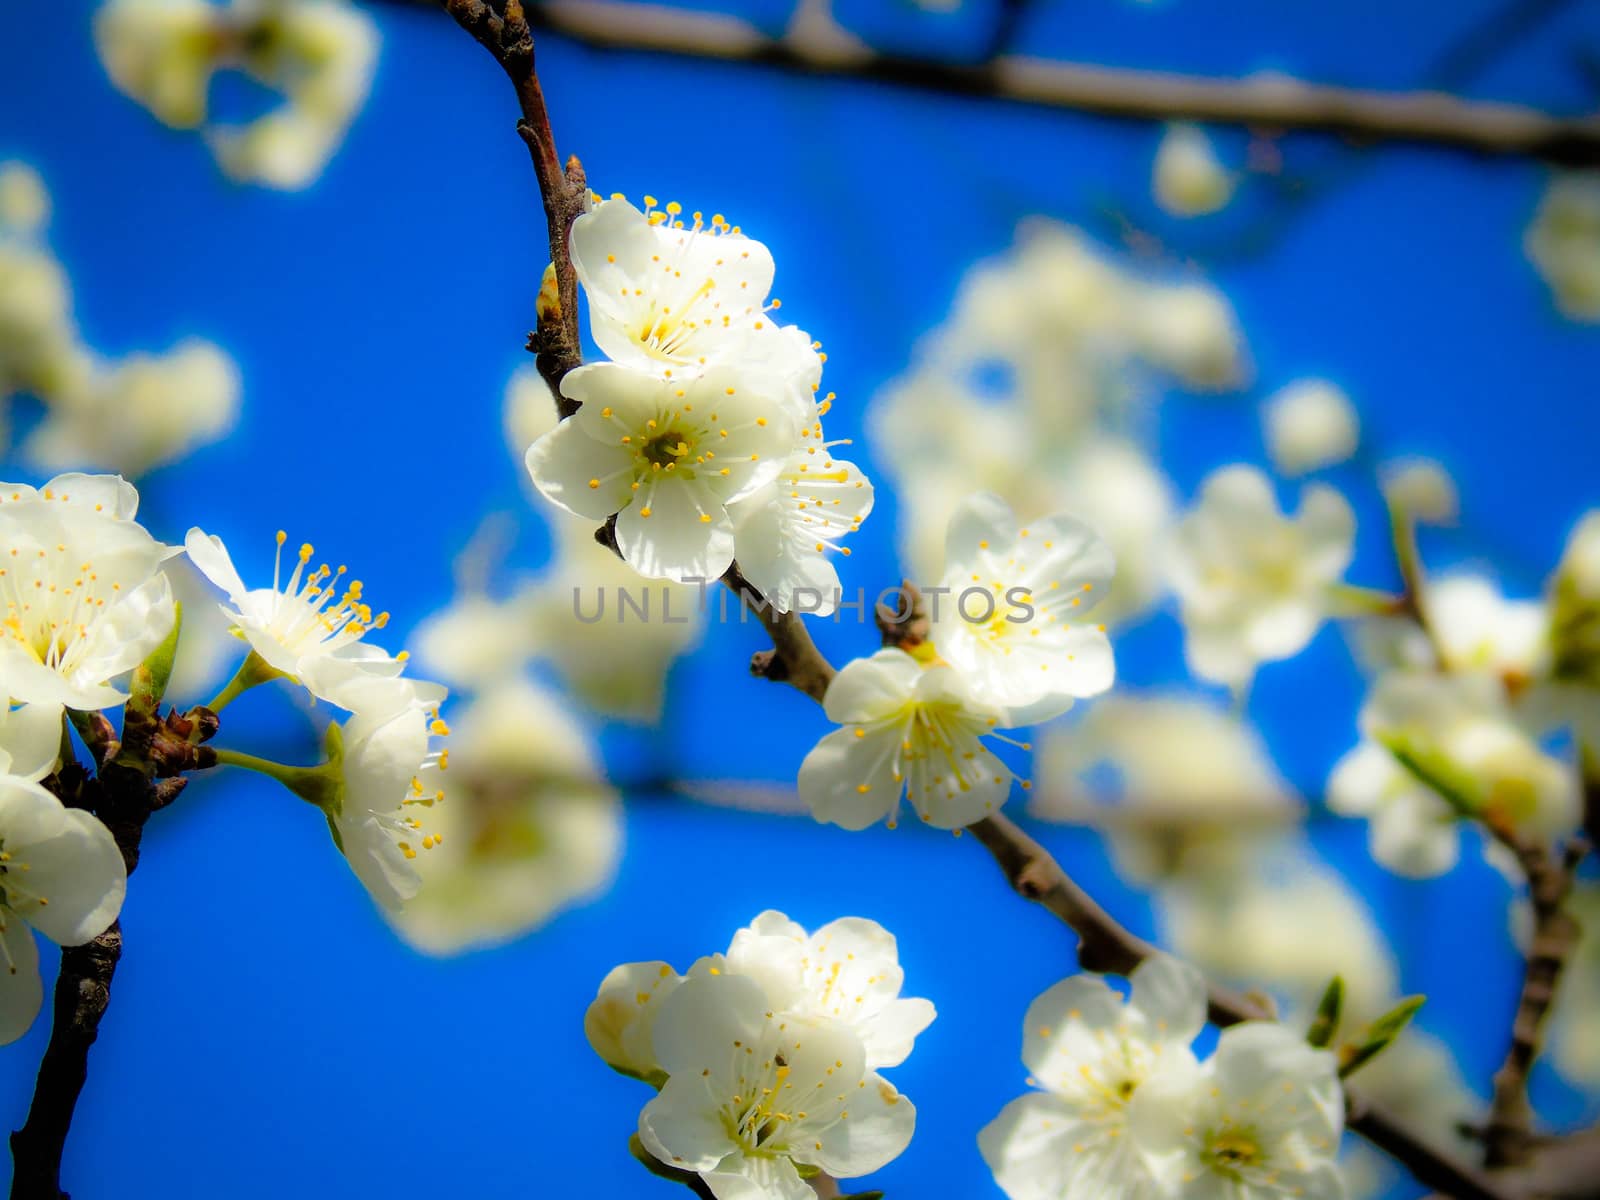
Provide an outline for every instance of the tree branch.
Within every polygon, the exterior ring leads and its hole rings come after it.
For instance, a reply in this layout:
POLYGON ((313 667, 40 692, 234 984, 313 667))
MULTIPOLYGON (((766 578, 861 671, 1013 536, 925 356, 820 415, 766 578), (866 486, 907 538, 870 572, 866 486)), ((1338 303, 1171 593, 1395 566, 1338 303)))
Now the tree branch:
POLYGON ((550 259, 556 285, 554 303, 542 298, 536 305, 537 324, 526 345, 536 356, 536 367, 549 388, 559 414, 563 419, 575 412, 578 405, 561 394, 561 382, 566 373, 581 363, 576 276, 570 257, 569 239, 573 221, 587 209, 589 190, 584 170, 576 156, 568 160, 564 168, 559 158, 542 88, 535 67, 535 44, 520 0, 441 0, 447 12, 493 56, 514 84, 522 114, 516 129, 529 148, 545 212, 550 259))
POLYGON ((1589 850, 1586 839, 1574 838, 1559 857, 1540 845, 1524 842, 1506 827, 1490 821, 1491 833, 1514 853, 1528 879, 1530 899, 1534 913, 1534 929, 1506 1056, 1495 1077, 1489 1117, 1481 1133, 1485 1148, 1485 1163, 1492 1168, 1527 1166, 1537 1146, 1532 1127, 1533 1114, 1528 1095, 1529 1074, 1542 1046, 1544 1028, 1563 969, 1582 932, 1577 921, 1565 908, 1578 864, 1589 850))
POLYGON ((1530 156, 1569 166, 1600 165, 1600 118, 1560 117, 1515 104, 1466 100, 1438 91, 1387 92, 1345 88, 1272 75, 1241 79, 1212 78, 1066 62, 1008 53, 971 66, 873 52, 842 57, 811 48, 804 39, 772 38, 741 18, 614 0, 547 0, 529 7, 528 22, 597 46, 754 63, 811 74, 860 78, 938 92, 984 97, 1139 121, 1186 119, 1280 130, 1314 130, 1342 135, 1358 141, 1397 141, 1450 146, 1481 154, 1530 156))

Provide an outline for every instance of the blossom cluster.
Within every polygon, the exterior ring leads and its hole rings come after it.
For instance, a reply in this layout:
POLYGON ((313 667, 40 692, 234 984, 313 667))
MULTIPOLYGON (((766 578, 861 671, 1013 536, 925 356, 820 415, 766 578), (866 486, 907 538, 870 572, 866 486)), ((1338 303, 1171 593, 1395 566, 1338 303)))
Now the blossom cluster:
POLYGON ((316 180, 367 98, 377 57, 377 30, 369 18, 345 0, 108 0, 95 15, 94 33, 99 54, 113 83, 167 125, 181 129, 201 128, 220 167, 232 179, 288 190, 303 188, 316 180), (282 96, 279 105, 243 125, 208 120, 208 92, 214 74, 232 68, 282 96))
POLYGON ((106 357, 87 344, 73 316, 70 282, 44 237, 51 199, 36 171, 20 163, 0 164, 0 450, 5 445, 5 408, 13 394, 27 394, 43 404, 45 414, 20 446, 23 457, 40 469, 105 468, 136 476, 225 435, 236 419, 240 388, 236 366, 227 354, 210 342, 191 337, 162 353, 138 352, 118 358, 106 357))
POLYGON ((773 320, 771 251, 720 216, 683 218, 676 202, 659 209, 648 196, 643 210, 614 195, 575 220, 571 236, 571 260, 588 299, 591 334, 608 360, 576 367, 562 380, 562 394, 579 404, 576 414, 532 443, 525 458, 533 483, 549 500, 579 517, 612 524, 617 551, 637 573, 656 580, 717 579, 738 559, 744 575, 777 611, 788 611, 798 587, 832 597, 840 584, 829 554, 850 552, 837 544, 871 512, 872 488, 856 465, 833 456, 821 424, 832 398, 819 395, 824 357, 807 333, 773 320))
POLYGON ((976 590, 987 600, 976 612, 962 602, 933 607, 929 641, 911 650, 890 647, 843 667, 823 698, 825 711, 842 728, 825 736, 800 765, 799 790, 816 819, 858 830, 883 820, 894 827, 904 797, 922 822, 939 829, 959 829, 990 815, 1004 803, 1015 776, 984 741, 987 737, 1031 749, 996 731, 1050 719, 1069 709, 1076 699, 1106 691, 1115 669, 1105 627, 1088 614, 1111 582, 1114 566, 1110 551, 1091 529, 1064 513, 1022 525, 999 497, 983 493, 967 498, 951 519, 946 548, 947 570, 941 590, 963 597, 976 590))
POLYGON ((736 933, 726 953, 701 958, 682 976, 666 962, 625 963, 608 974, 585 1018, 585 1030, 596 1053, 615 1070, 651 1084, 659 1092, 640 1113, 638 1135, 644 1149, 661 1164, 696 1174, 722 1200, 810 1200, 815 1194, 804 1180, 819 1172, 848 1179, 876 1171, 903 1151, 912 1137, 917 1111, 878 1071, 903 1063, 936 1014, 928 1000, 900 997, 903 978, 896 941, 880 924, 863 918, 840 918, 811 933, 779 912, 767 911, 736 933))
POLYGON ((1052 1200, 1079 1195, 1127 1197, 1131 1200, 1298 1197, 1302 1200, 1343 1200, 1345 1186, 1334 1159, 1343 1129, 1343 1096, 1335 1058, 1277 1022, 1249 1022, 1223 1030, 1213 1054, 1202 1064, 1191 1049, 1206 1020, 1206 988, 1198 971, 1167 956, 1156 956, 1135 968, 1126 1000, 1100 979, 1079 974, 1057 984, 1036 999, 1025 1014, 1023 1056, 1035 1090, 1009 1104, 978 1137, 981 1151, 1010 1200, 1052 1200))

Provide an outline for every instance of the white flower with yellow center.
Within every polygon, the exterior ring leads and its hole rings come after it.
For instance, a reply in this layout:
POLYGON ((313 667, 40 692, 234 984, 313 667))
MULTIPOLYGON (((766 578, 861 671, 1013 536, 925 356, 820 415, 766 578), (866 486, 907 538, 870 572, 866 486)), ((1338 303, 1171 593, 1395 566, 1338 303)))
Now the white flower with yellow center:
MULTIPOLYGON (((367 633, 388 624, 388 612, 375 614, 365 601, 362 581, 344 582, 347 567, 310 566, 315 550, 309 543, 300 545, 293 570, 286 582, 282 577, 282 553, 288 534, 278 531, 272 587, 247 588, 220 538, 193 527, 186 537, 185 548, 192 563, 229 598, 223 610, 255 654, 272 669, 300 681, 317 697, 351 709, 339 693, 346 684, 370 677, 394 678, 403 671, 404 661, 363 640, 367 633)), ((422 698, 423 704, 437 704, 444 694, 429 691, 422 698)))
POLYGON ((1427 672, 1397 670, 1380 677, 1361 713, 1363 735, 1388 749, 1418 780, 1426 783, 1456 808, 1514 828, 1525 836, 1548 840, 1571 833, 1581 817, 1581 797, 1577 772, 1571 765, 1548 754, 1507 704, 1504 688, 1494 676, 1466 674, 1440 675, 1427 672))
POLYGON ((17 1040, 28 1030, 42 1005, 43 990, 38 967, 38 952, 30 927, 63 946, 81 946, 106 930, 119 914, 126 887, 126 868, 113 836, 96 818, 81 810, 67 808, 39 784, 12 772, 10 754, 0 749, 0 1046, 17 1040))
POLYGON ((775 479, 796 437, 795 423, 783 401, 762 379, 725 366, 701 374, 672 380, 608 362, 576 368, 563 380, 563 394, 581 402, 580 411, 530 446, 525 461, 535 484, 550 501, 579 516, 601 521, 616 514, 615 541, 629 565, 648 578, 716 579, 728 568, 734 557, 734 524, 726 506, 775 479))
POLYGON ((1029 1083, 1040 1089, 1011 1102, 979 1135, 979 1146, 999 1185, 1011 1200, 1055 1200, 1082 1195, 1148 1200, 1160 1194, 1149 1167, 1128 1134, 1128 1108, 1150 1079, 1162 1073, 1195 1068, 1190 1044, 1205 1023, 1206 989, 1198 971, 1169 957, 1157 956, 1140 965, 1131 975, 1132 995, 1126 1002, 1099 977, 1078 974, 1055 985, 1030 1004, 1024 1023, 1023 1060, 1031 1072, 1029 1083))
POLYGON ((1223 1030, 1215 1053, 1202 1069, 1164 1071, 1137 1092, 1129 1108, 1129 1126, 1141 1149, 1158 1161, 1168 1194, 1187 1200, 1261 1200, 1292 1196, 1298 1200, 1343 1200, 1344 1182, 1335 1161, 1343 1123, 1343 1096, 1333 1054, 1310 1047, 1301 1036, 1276 1023, 1252 1022, 1223 1030))
POLYGON ((140 663, 166 638, 176 620, 171 590, 160 564, 179 551, 155 541, 134 519, 138 504, 137 490, 120 477, 65 474, 39 488, 0 482, 0 679, 11 700, 89 711, 120 705, 128 697, 110 682, 140 663))
POLYGON ((779 613, 800 609, 826 616, 835 611, 840 591, 839 573, 826 555, 832 551, 848 557, 850 549, 837 543, 858 528, 873 507, 874 488, 855 464, 830 456, 830 444, 820 442, 821 426, 818 422, 802 433, 804 439, 814 433, 818 441, 805 442, 784 461, 775 480, 728 507, 734 522, 737 553, 741 571, 779 613))
POLYGON ((1491 671, 1512 682, 1525 683, 1544 673, 1551 663, 1551 613, 1543 602, 1509 600, 1487 579, 1473 575, 1461 575, 1430 581, 1422 599, 1431 633, 1447 671, 1491 671))
POLYGON ((435 709, 428 711, 396 680, 357 680, 344 689, 354 715, 342 726, 330 726, 328 741, 332 767, 337 780, 323 804, 334 839, 355 874, 381 908, 392 911, 417 894, 422 882, 414 862, 422 851, 432 851, 441 841, 431 824, 431 810, 446 801, 443 777, 449 762, 448 750, 433 745, 451 731, 435 709))
POLYGON ((1354 516, 1343 496, 1325 485, 1308 486, 1297 518, 1279 512, 1270 481, 1254 466, 1234 465, 1217 471, 1205 481, 1198 506, 1179 524, 1171 564, 1173 585, 1180 599, 1189 665, 1197 676, 1235 686, 1246 684, 1258 663, 1292 657, 1308 644, 1327 614, 1334 590, 1353 556, 1354 516))
POLYGON ((824 707, 829 719, 845 727, 824 736, 803 761, 798 776, 798 792, 817 820, 857 831, 885 819, 893 829, 904 795, 922 821, 937 828, 958 830, 997 810, 1004 802, 1014 775, 980 740, 1007 721, 1004 709, 972 699, 955 670, 943 664, 924 667, 903 650, 885 649, 866 659, 856 659, 839 672, 826 693, 824 707))
POLYGON ((771 1008, 837 1020, 853 1028, 863 1043, 868 1068, 899 1066, 908 1057, 917 1035, 927 1028, 937 1014, 930 1000, 900 997, 904 974, 899 964, 896 938, 877 922, 861 917, 844 917, 828 923, 812 934, 780 912, 767 911, 736 933, 721 965, 730 972, 755 978, 762 984, 771 1008))
POLYGON ((1009 724, 1028 724, 1060 714, 1078 698, 1104 693, 1114 679, 1114 662, 1104 625, 1085 618, 1108 588, 1114 571, 1113 554, 1095 532, 1070 516, 1058 515, 1020 523, 1008 505, 994 494, 970 496, 953 515, 947 535, 943 594, 931 605, 933 637, 941 656, 955 668, 974 696, 1013 713, 1009 724))
POLYGON ((474 947, 504 943, 542 925, 557 912, 604 887, 616 870, 622 839, 621 805, 617 794, 602 778, 589 738, 554 697, 521 680, 501 683, 452 719, 449 762, 449 802, 429 809, 427 831, 436 844, 413 863, 422 881, 419 892, 403 909, 388 914, 397 931, 412 945, 430 954, 450 954, 474 947))
POLYGON ((572 229, 571 250, 574 267, 589 299, 592 334, 601 351, 613 361, 666 378, 684 379, 716 365, 736 365, 747 372, 769 376, 793 406, 796 421, 802 420, 820 379, 822 361, 809 337, 795 328, 778 326, 767 313, 775 268, 770 250, 715 214, 708 226, 697 212, 686 227, 675 202, 660 210, 648 195, 642 212, 620 196, 613 196, 576 220, 572 229))
POLYGON ((857 1177, 881 1168, 906 1149, 915 1127, 915 1108, 885 1080, 867 1068, 862 1043, 849 1027, 836 1021, 774 1011, 756 980, 724 974, 690 978, 665 999, 653 1031, 654 1045, 668 1080, 639 1116, 639 1137, 648 1151, 664 1164, 699 1174, 719 1200, 815 1200, 798 1167, 815 1168, 837 1178, 857 1177))

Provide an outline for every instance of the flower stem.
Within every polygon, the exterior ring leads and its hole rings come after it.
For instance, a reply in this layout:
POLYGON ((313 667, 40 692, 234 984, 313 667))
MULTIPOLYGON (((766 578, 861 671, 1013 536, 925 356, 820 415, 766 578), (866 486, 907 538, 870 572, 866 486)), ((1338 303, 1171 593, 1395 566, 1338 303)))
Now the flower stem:
POLYGON ((215 748, 217 766, 233 766, 253 771, 273 779, 300 798, 325 810, 337 800, 340 784, 337 764, 331 761, 312 767, 293 766, 224 748, 215 748))
POLYGON ((233 677, 207 706, 215 713, 219 713, 238 696, 254 687, 278 678, 285 677, 285 673, 273 667, 254 650, 252 649, 233 677))

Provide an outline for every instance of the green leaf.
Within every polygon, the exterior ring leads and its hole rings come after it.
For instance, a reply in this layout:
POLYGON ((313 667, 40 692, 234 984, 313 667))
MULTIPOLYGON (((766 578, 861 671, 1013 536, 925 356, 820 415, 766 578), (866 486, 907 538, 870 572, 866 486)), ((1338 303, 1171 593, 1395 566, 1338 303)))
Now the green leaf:
POLYGON ((1325 989, 1307 1033, 1307 1042, 1318 1049, 1328 1048, 1336 1035, 1343 1011, 1344 997, 1344 985, 1342 977, 1335 975, 1325 989))
POLYGON ((1425 1001, 1425 997, 1420 995, 1407 998, 1389 1012, 1378 1018, 1367 1027, 1359 1042, 1348 1043, 1340 1049, 1340 1078, 1347 1078, 1394 1042, 1409 1024, 1425 1001))

